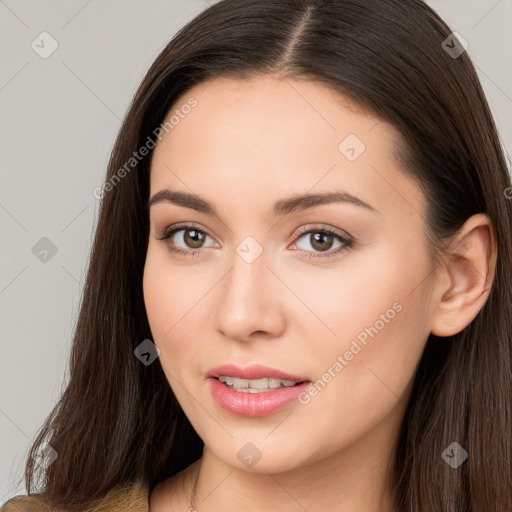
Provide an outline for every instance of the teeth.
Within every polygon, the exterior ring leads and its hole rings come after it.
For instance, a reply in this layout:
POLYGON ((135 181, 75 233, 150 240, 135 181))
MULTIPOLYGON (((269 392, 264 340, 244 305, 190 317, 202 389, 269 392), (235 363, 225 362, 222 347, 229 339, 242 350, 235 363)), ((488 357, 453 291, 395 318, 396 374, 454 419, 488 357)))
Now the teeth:
POLYGON ((273 389, 279 388, 281 385, 281 380, 279 379, 269 378, 269 387, 273 389))
POLYGON ((249 386, 250 388, 259 389, 267 389, 269 386, 269 379, 267 378, 261 378, 263 379, 250 380, 249 382, 249 386))
POLYGON ((219 376, 218 380, 224 383, 229 387, 239 392, 255 393, 268 391, 282 387, 291 387, 297 384, 293 381, 284 379, 269 378, 251 379, 253 380, 227 376, 219 376))
POLYGON ((249 381, 248 379, 244 379, 238 378, 235 377, 234 379, 233 386, 236 388, 245 388, 249 387, 249 381))

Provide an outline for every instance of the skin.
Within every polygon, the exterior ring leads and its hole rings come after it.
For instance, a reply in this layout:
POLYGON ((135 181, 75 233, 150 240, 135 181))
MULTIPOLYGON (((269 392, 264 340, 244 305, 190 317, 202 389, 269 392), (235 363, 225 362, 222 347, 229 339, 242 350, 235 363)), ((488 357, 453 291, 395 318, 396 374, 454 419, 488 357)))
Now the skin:
POLYGON ((200 470, 195 507, 202 512, 226 510, 391 512, 389 467, 417 367, 430 332, 445 337, 459 332, 472 321, 487 300, 496 261, 495 235, 489 218, 481 213, 470 218, 461 229, 437 272, 433 272, 427 250, 424 196, 414 182, 403 173, 391 152, 400 139, 391 125, 362 112, 341 95, 319 82, 293 81, 268 76, 245 80, 221 78, 193 87, 178 100, 173 110, 195 97, 197 106, 157 142, 151 164, 150 195, 166 188, 198 194, 216 206, 218 217, 162 201, 150 207, 150 233, 144 275, 144 295, 149 321, 164 373, 180 404, 206 446, 202 458, 188 468, 158 485, 151 495, 150 511, 188 510, 194 481, 200 470), (211 395, 205 376, 210 368, 227 362, 245 366, 256 362, 317 381, 350 347, 353 340, 397 303, 402 307, 355 356, 306 404, 295 402, 265 417, 240 417, 221 408, 211 395), (332 203, 274 218, 270 210, 273 202, 296 194, 328 192, 341 189, 370 204, 377 212, 349 203, 332 203), (335 252, 342 244, 335 238, 318 249, 311 234, 297 237, 298 228, 328 227, 353 238, 355 244, 331 257, 321 255, 335 252), (183 237, 191 231, 180 231, 169 241, 158 240, 167 227, 189 221, 206 234, 203 246, 183 237), (349 161, 337 146, 350 134, 354 134, 367 146, 355 161, 349 161), (250 264, 235 252, 246 236, 252 236, 264 251, 250 264), (263 454, 250 469, 236 455, 248 441, 263 454), (201 251, 191 257, 169 252, 171 243, 180 248, 201 251))

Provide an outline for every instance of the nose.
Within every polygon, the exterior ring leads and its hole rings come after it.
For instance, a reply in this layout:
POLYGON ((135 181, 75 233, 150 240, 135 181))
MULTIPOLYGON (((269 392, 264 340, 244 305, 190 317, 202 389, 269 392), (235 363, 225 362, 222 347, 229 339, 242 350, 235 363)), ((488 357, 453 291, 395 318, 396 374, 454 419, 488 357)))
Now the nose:
POLYGON ((286 322, 284 308, 285 288, 273 272, 268 268, 269 262, 264 251, 256 260, 249 263, 237 254, 234 254, 232 267, 217 288, 217 295, 218 305, 215 311, 214 323, 217 330, 227 338, 240 341, 249 341, 258 338, 272 338, 279 337, 285 329, 286 322))

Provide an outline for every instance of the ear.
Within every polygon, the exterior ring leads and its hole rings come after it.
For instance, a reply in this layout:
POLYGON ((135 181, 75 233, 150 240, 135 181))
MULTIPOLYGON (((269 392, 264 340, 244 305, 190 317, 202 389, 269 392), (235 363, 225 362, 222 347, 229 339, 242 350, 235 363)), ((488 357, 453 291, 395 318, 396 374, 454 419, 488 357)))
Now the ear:
POLYGON ((454 237, 447 255, 438 271, 438 286, 437 303, 433 305, 431 332, 435 335, 442 337, 450 336, 461 332, 477 315, 484 305, 489 295, 495 272, 497 257, 497 248, 495 231, 490 218, 482 212, 469 218, 454 237))

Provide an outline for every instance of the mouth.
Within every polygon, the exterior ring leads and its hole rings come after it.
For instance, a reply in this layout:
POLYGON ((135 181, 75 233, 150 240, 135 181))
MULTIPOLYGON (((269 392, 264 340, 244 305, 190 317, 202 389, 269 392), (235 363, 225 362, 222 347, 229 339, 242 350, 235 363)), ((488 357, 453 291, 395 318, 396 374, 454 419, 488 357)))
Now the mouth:
MULTIPOLYGON (((257 364, 250 365, 245 367, 240 367, 233 364, 226 364, 211 369, 207 374, 207 377, 220 378, 226 379, 227 385, 234 385, 234 379, 238 379, 238 387, 249 387, 245 381, 265 381, 266 378, 269 382, 262 382, 269 387, 276 386, 278 380, 286 386, 291 386, 293 384, 309 381, 308 377, 294 375, 281 370, 257 364)), ((261 383, 256 383, 256 389, 260 389, 261 383)))
POLYGON ((228 388, 237 392, 250 393, 259 393, 268 392, 277 389, 294 387, 306 381, 296 381, 285 379, 274 378, 268 377, 256 379, 247 379, 230 376, 220 376, 216 379, 228 388))
POLYGON ((247 367, 239 367, 232 365, 225 365, 212 369, 207 375, 212 396, 223 409, 240 416, 256 417, 269 415, 297 402, 299 395, 307 389, 311 381, 304 377, 294 375, 275 369, 259 365, 255 365, 247 367))

